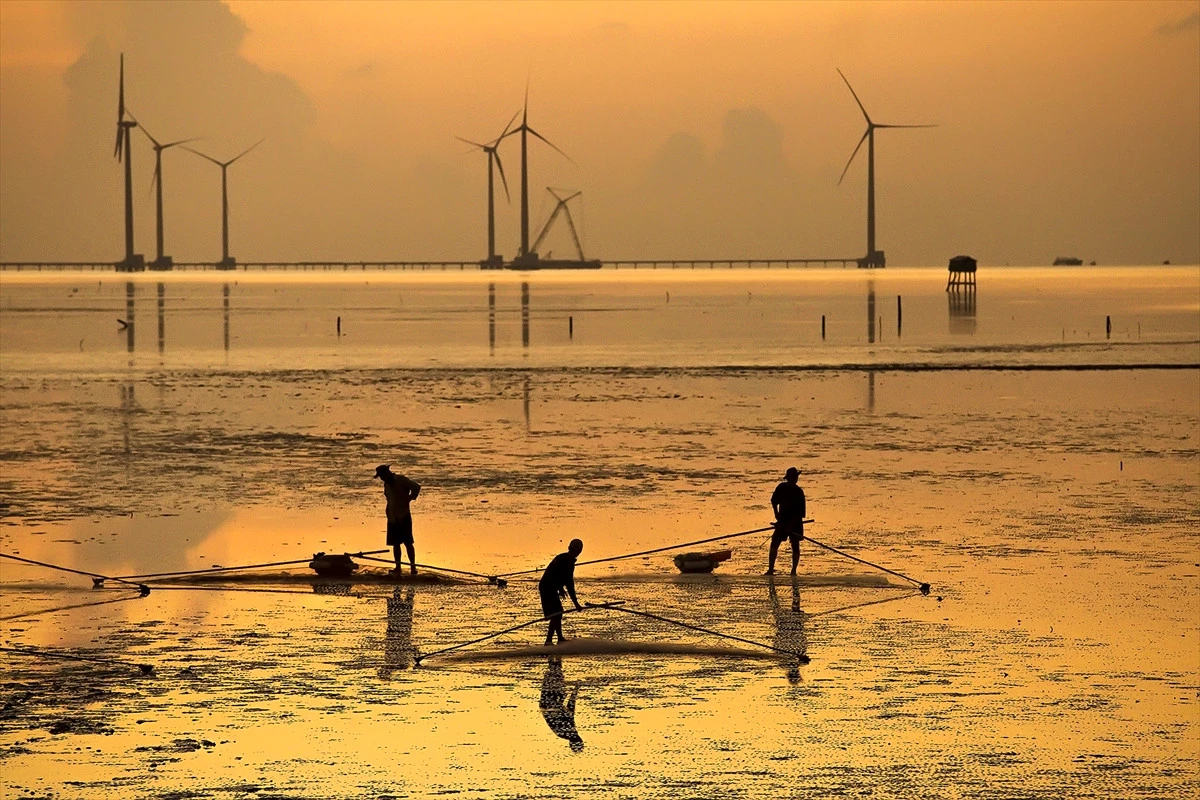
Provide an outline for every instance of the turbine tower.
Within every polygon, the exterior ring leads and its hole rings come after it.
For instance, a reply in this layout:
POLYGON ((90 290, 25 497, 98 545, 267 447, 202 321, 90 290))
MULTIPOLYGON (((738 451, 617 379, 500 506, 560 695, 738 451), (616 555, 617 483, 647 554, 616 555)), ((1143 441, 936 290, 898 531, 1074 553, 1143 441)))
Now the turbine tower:
POLYGON ((541 140, 570 161, 570 157, 527 124, 528 98, 528 86, 527 86, 524 105, 521 113, 522 117, 521 125, 508 131, 506 137, 520 132, 521 138, 521 244, 519 253, 513 263, 536 261, 538 254, 530 252, 529 243, 528 167, 527 158, 527 133, 541 140))
POLYGON ((231 159, 223 162, 184 145, 184 149, 213 163, 221 168, 222 182, 222 258, 218 265, 219 269, 235 269, 237 260, 229 256, 228 239, 228 209, 227 186, 227 168, 261 144, 265 139, 260 140, 231 159))
POLYGON ((498 268, 502 263, 502 257, 498 256, 495 251, 494 187, 494 170, 498 169, 507 200, 511 198, 497 148, 501 140, 509 134, 509 129, 516 118, 516 113, 513 117, 505 127, 501 135, 490 143, 484 144, 476 142, 460 137, 455 137, 462 141, 480 149, 488 155, 488 201, 487 205, 488 241, 488 255, 486 260, 480 265, 489 268, 498 268))
POLYGON ((156 260, 150 264, 150 268, 156 270, 170 270, 174 266, 171 257, 164 255, 163 189, 162 170, 162 151, 195 140, 191 139, 179 140, 163 144, 153 137, 144 126, 140 124, 140 129, 153 145, 155 153, 155 168, 152 180, 152 188, 156 189, 156 207, 157 217, 156 240, 156 260))
POLYGON ((875 241, 875 156, 874 135, 876 129, 893 128, 929 128, 937 125, 917 125, 879 124, 872 121, 844 74, 838 69, 839 74, 851 92, 867 123, 867 127, 847 163, 839 180, 839 186, 865 139, 868 143, 867 244, 867 255, 858 261, 859 268, 881 268, 885 266, 884 252, 876 250, 875 241))
POLYGON ((133 204, 130 131, 138 123, 126 112, 124 94, 124 78, 123 53, 120 53, 120 64, 117 128, 114 154, 116 158, 124 163, 124 210, 125 258, 116 265, 118 271, 130 272, 144 270, 144 256, 134 253, 133 204))

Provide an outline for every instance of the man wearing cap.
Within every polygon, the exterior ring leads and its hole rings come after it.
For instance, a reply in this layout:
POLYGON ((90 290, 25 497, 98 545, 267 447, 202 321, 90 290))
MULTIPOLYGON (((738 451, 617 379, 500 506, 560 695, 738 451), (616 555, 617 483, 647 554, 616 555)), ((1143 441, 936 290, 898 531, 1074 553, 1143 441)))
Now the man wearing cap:
POLYGON ((776 521, 770 545, 767 575, 773 575, 779 546, 785 539, 791 541, 792 555, 792 575, 796 575, 799 559, 799 551, 800 541, 803 537, 803 523, 806 511, 806 502, 804 492, 798 484, 799 469, 790 466, 785 473, 785 480, 777 485, 771 497, 771 503, 776 521))
POLYGON ((387 544, 393 547, 396 566, 392 572, 402 572, 401 545, 406 547, 412 575, 416 575, 414 540, 410 503, 417 498, 421 488, 419 484, 403 475, 392 472, 389 465, 381 465, 376 468, 375 475, 383 481, 386 504, 387 534, 387 544))

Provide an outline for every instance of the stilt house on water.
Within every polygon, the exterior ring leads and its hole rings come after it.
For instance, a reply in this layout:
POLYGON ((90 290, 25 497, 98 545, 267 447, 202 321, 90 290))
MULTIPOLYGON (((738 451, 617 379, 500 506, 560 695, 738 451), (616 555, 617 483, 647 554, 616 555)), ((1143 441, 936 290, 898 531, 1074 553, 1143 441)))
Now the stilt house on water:
POLYGON ((963 286, 975 287, 976 283, 977 262, 974 258, 964 255, 958 255, 950 259, 948 268, 949 274, 946 291, 950 291, 952 287, 963 286))

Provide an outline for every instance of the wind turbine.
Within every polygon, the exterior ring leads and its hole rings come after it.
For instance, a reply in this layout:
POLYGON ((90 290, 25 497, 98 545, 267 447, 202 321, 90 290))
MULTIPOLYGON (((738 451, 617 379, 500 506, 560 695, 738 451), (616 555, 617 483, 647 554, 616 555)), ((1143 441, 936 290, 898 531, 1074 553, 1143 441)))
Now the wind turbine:
POLYGON ((228 161, 220 161, 184 145, 184 149, 213 163, 221 168, 222 182, 222 259, 218 266, 222 269, 234 269, 236 265, 236 260, 228 255, 228 210, 227 187, 227 168, 261 144, 265 139, 260 140, 228 161))
POLYGON ((172 268, 172 259, 164 254, 163 188, 162 171, 162 151, 195 140, 194 138, 175 141, 163 144, 153 137, 143 125, 139 127, 153 145, 155 152, 155 168, 152 180, 152 188, 156 188, 156 203, 157 219, 156 242, 156 260, 150 265, 151 269, 162 270, 168 270, 172 268))
POLYGON ((516 118, 515 113, 513 117, 505 127, 501 135, 488 144, 479 143, 460 137, 455 137, 462 141, 480 149, 488 155, 488 255, 487 260, 484 264, 494 268, 502 262, 502 258, 496 255, 495 250, 494 191, 494 165, 499 171, 505 193, 506 199, 510 199, 507 183, 497 149, 500 142, 509 133, 509 129, 516 118))
POLYGON ((114 154, 117 159, 124 162, 125 259, 117 265, 118 271, 139 271, 144 269, 144 259, 142 255, 134 253, 133 204, 130 130, 138 124, 126 111, 124 93, 124 76, 123 53, 120 53, 120 62, 117 128, 114 154))
POLYGON ((867 122, 867 128, 854 150, 843 171, 838 183, 840 185, 864 140, 868 140, 868 192, 867 215, 867 255, 858 261, 860 268, 881 268, 885 266, 884 252, 875 249, 875 158, 874 135, 876 129, 893 128, 928 128, 937 126, 927 124, 915 125, 879 124, 872 121, 844 74, 838 69, 839 74, 851 92, 867 122))
POLYGON ((531 253, 529 246, 528 170, 527 165, 527 133, 541 140, 570 161, 570 157, 527 124, 528 98, 528 86, 527 86, 524 105, 521 113, 522 117, 521 125, 508 131, 506 137, 520 132, 521 138, 521 242, 520 251, 514 263, 525 261, 535 261, 537 257, 536 253, 531 253))

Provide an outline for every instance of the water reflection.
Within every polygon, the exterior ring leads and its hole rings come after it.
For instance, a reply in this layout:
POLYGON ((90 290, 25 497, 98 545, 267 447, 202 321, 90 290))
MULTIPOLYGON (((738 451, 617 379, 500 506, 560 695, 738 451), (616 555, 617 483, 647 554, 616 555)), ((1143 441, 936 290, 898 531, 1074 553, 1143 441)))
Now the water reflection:
POLYGON ((164 353, 165 347, 165 284, 160 281, 157 285, 157 312, 158 334, 158 351, 161 356, 164 353))
POLYGON ((224 351, 228 354, 230 347, 230 286, 226 282, 223 286, 223 341, 224 351))
POLYGON ((132 434, 132 419, 137 410, 137 403, 135 397, 135 383, 131 379, 119 385, 120 396, 119 405, 119 414, 123 444, 123 453, 126 457, 124 465, 127 479, 131 464, 132 448, 131 444, 132 434))
POLYGON ((496 335, 496 290, 494 281, 488 284, 488 324, 489 346, 489 353, 494 356, 496 335))
POLYGON ((966 286, 953 286, 947 290, 949 321, 949 333, 954 334, 962 334, 971 335, 976 332, 976 288, 972 285, 966 286))
POLYGON ((800 606, 800 595, 798 577, 791 576, 791 600, 790 607, 784 608, 779 599, 774 578, 768 583, 769 598, 775 624, 775 633, 772 647, 797 654, 797 660, 788 662, 787 678, 790 682, 797 683, 801 680, 799 664, 807 661, 807 638, 805 630, 805 615, 800 606))
POLYGON ((868 343, 873 344, 876 340, 876 299, 875 286, 873 281, 868 281, 867 311, 868 323, 867 329, 868 343))
MULTIPOLYGON (((521 312, 522 334, 522 346, 525 351, 529 349, 530 339, 529 325, 530 319, 530 288, 528 282, 523 282, 521 288, 521 312)), ((529 355, 526 351, 525 355, 529 355)))
POLYGON ((568 741, 571 749, 577 752, 583 750, 584 744, 575 726, 575 705, 581 683, 575 682, 568 693, 560 656, 549 656, 546 671, 543 678, 539 707, 546 722, 555 735, 568 741))
POLYGON ((126 339, 127 353, 133 354, 135 347, 134 329, 135 325, 135 284, 132 282, 126 282, 126 309, 124 323, 126 335, 126 339))
MULTIPOLYGON (((874 281, 868 281, 867 310, 867 336, 869 344, 874 344, 876 340, 876 297, 874 281)), ((867 408, 870 413, 875 411, 875 389, 876 375, 874 370, 867 370, 868 385, 867 390, 867 408)))
POLYGON ((526 434, 530 432, 531 425, 530 412, 530 378, 526 374, 523 384, 523 408, 526 434))
POLYGON ((378 671, 379 677, 385 680, 390 680, 393 672, 407 670, 411 665, 414 654, 412 643, 412 634, 414 603, 414 588, 410 585, 403 589, 398 585, 394 588, 392 597, 387 599, 387 622, 384 643, 384 662, 378 671))

